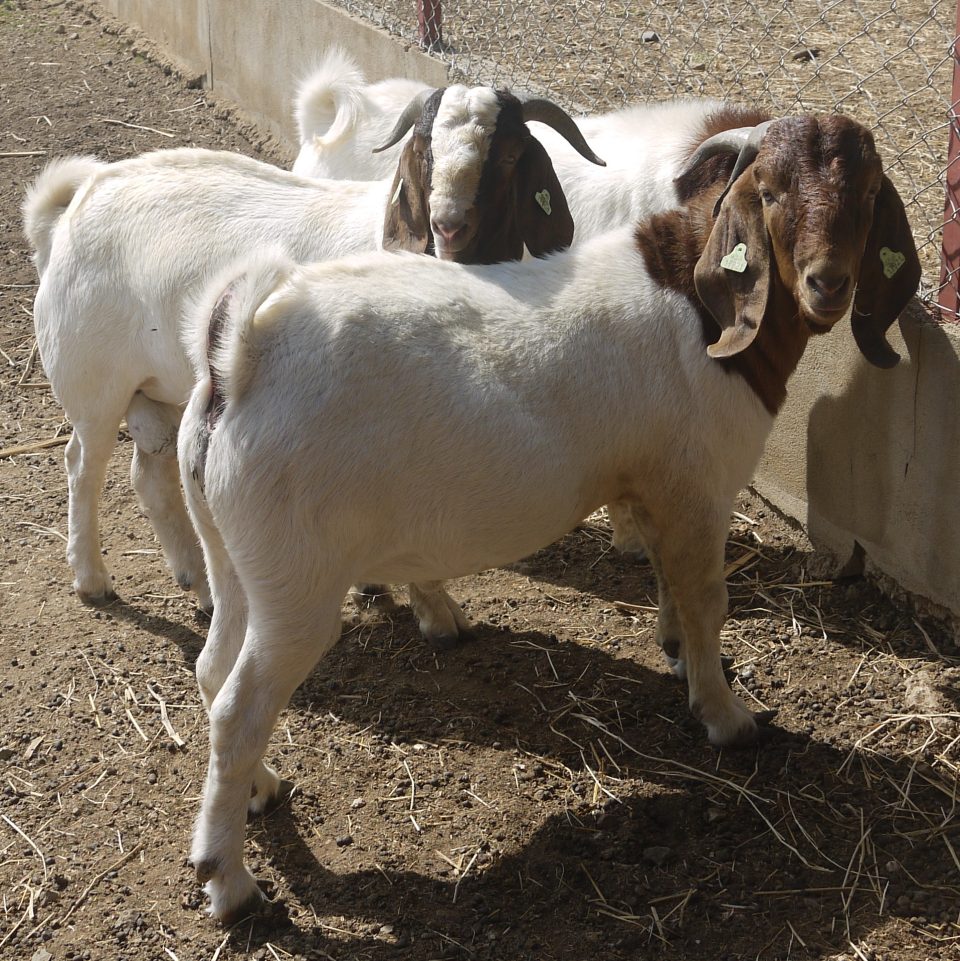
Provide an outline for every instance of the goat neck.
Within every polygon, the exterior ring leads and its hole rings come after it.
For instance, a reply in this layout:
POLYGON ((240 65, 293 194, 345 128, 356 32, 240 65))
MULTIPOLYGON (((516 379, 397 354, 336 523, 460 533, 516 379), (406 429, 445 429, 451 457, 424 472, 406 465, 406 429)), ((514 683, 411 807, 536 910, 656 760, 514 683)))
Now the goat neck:
MULTIPOLYGON (((701 322, 704 349, 717 342, 721 332, 717 322, 698 295, 694 280, 694 272, 715 225, 714 206, 723 189, 733 165, 732 159, 717 157, 711 162, 714 183, 693 196, 683 208, 654 215, 636 227, 635 239, 647 269, 654 281, 685 296, 697 312, 701 322)), ((716 360, 725 370, 743 377, 769 412, 775 416, 786 398, 786 383, 798 364, 810 335, 810 329, 802 322, 794 299, 774 270, 771 275, 766 308, 756 338, 750 346, 734 356, 716 360)))

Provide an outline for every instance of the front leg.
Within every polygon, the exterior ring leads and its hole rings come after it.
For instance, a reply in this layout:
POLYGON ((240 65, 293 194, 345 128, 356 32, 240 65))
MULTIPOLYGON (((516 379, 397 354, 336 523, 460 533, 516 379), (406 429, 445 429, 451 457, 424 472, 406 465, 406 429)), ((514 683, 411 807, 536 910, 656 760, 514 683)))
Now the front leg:
POLYGON ((430 581, 408 585, 411 609, 418 620, 420 630, 425 639, 440 645, 451 644, 462 636, 470 633, 472 627, 459 605, 445 590, 443 581, 430 581))

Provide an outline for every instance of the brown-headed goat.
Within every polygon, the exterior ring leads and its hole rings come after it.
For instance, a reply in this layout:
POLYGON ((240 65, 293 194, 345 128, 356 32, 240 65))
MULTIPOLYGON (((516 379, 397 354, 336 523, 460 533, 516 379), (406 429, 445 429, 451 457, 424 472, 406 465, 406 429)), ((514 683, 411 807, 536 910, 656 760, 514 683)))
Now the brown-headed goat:
POLYGON ((808 338, 827 333, 852 312, 853 336, 867 360, 884 368, 898 359, 883 335, 915 292, 921 271, 903 205, 883 170, 870 131, 845 116, 792 118, 707 139, 679 180, 686 204, 542 260, 478 268, 385 252, 300 268, 281 257, 257 258, 211 289, 195 320, 192 353, 201 371, 180 434, 181 475, 208 561, 216 612, 196 672, 210 722, 211 758, 191 856, 215 916, 228 923, 260 905, 262 894, 243 860, 244 820, 276 798, 281 781, 262 758, 279 712, 316 662, 340 635, 340 604, 350 582, 440 580, 511 562, 553 541, 602 503, 626 503, 649 548, 659 587, 658 639, 675 670, 688 678, 690 707, 717 746, 752 743, 759 720, 729 688, 720 665, 720 632, 728 609, 723 550, 735 496, 751 477, 808 338))

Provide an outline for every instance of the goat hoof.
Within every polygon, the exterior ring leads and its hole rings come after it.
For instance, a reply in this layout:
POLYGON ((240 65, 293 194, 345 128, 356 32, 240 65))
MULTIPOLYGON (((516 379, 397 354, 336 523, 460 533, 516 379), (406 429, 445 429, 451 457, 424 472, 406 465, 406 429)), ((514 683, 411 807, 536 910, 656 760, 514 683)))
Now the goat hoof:
POLYGON ((258 882, 256 890, 238 906, 228 910, 218 917, 223 927, 230 928, 241 922, 251 918, 273 921, 277 921, 288 917, 288 911, 283 902, 271 900, 266 890, 264 882, 258 882))
MULTIPOLYGON (((255 806, 248 807, 248 821, 267 816, 274 812, 291 798, 295 790, 295 783, 286 779, 280 779, 277 789, 269 799, 259 809, 255 806)), ((257 796, 252 794, 252 798, 257 796)))
POLYGON ((111 588, 106 588, 102 592, 94 593, 90 593, 77 589, 77 594, 82 603, 89 606, 98 607, 103 607, 117 600, 118 594, 111 588))
POLYGON ((778 709, 763 710, 765 711, 754 712, 754 719, 758 726, 769 727, 770 723, 778 714, 778 709))
POLYGON ((199 884, 204 885, 216 876, 221 871, 221 861, 217 858, 205 858, 194 864, 195 875, 199 884))
POLYGON ((462 631, 452 634, 437 635, 427 638, 429 649, 439 652, 444 652, 453 650, 474 639, 474 632, 472 631, 462 631))
POLYGON ((722 654, 720 658, 721 666, 724 671, 729 671, 733 666, 735 662, 735 658, 731 655, 724 655, 722 654))
POLYGON ((357 584, 352 595, 355 604, 360 611, 373 609, 383 612, 390 612, 397 609, 397 605, 387 585, 377 584, 357 584))

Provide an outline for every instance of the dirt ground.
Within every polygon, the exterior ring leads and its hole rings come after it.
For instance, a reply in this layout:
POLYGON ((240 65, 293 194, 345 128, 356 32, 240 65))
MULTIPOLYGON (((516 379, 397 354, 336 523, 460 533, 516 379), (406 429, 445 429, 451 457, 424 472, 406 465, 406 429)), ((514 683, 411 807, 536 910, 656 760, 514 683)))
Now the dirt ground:
POLYGON ((228 932, 210 920, 186 856, 207 757, 206 724, 192 671, 208 622, 173 584, 129 486, 130 439, 121 434, 102 508, 105 547, 121 599, 103 610, 84 607, 73 594, 63 552, 67 503, 61 440, 68 429, 35 357, 30 314, 36 279, 21 232, 19 208, 27 184, 50 157, 80 151, 115 160, 150 148, 189 144, 234 149, 285 165, 291 158, 252 127, 143 55, 134 38, 71 3, 0 0, 0 444, 4 449, 48 440, 58 445, 0 458, 0 958, 149 961, 246 958, 570 961, 635 959, 916 961, 960 958, 960 825, 956 820, 960 657, 954 638, 861 580, 826 582, 807 572, 813 556, 802 535, 748 494, 733 519, 728 551, 731 612, 722 640, 735 661, 730 683, 749 703, 780 710, 769 736, 756 751, 715 752, 687 711, 684 686, 668 676, 653 642, 655 593, 650 569, 614 553, 602 518, 519 564, 462 580, 454 590, 479 628, 475 639, 452 650, 435 651, 421 640, 407 608, 357 619, 347 606, 345 638, 299 690, 279 723, 268 757, 298 788, 289 803, 248 829, 247 859, 287 908, 277 919, 244 921, 228 932))

